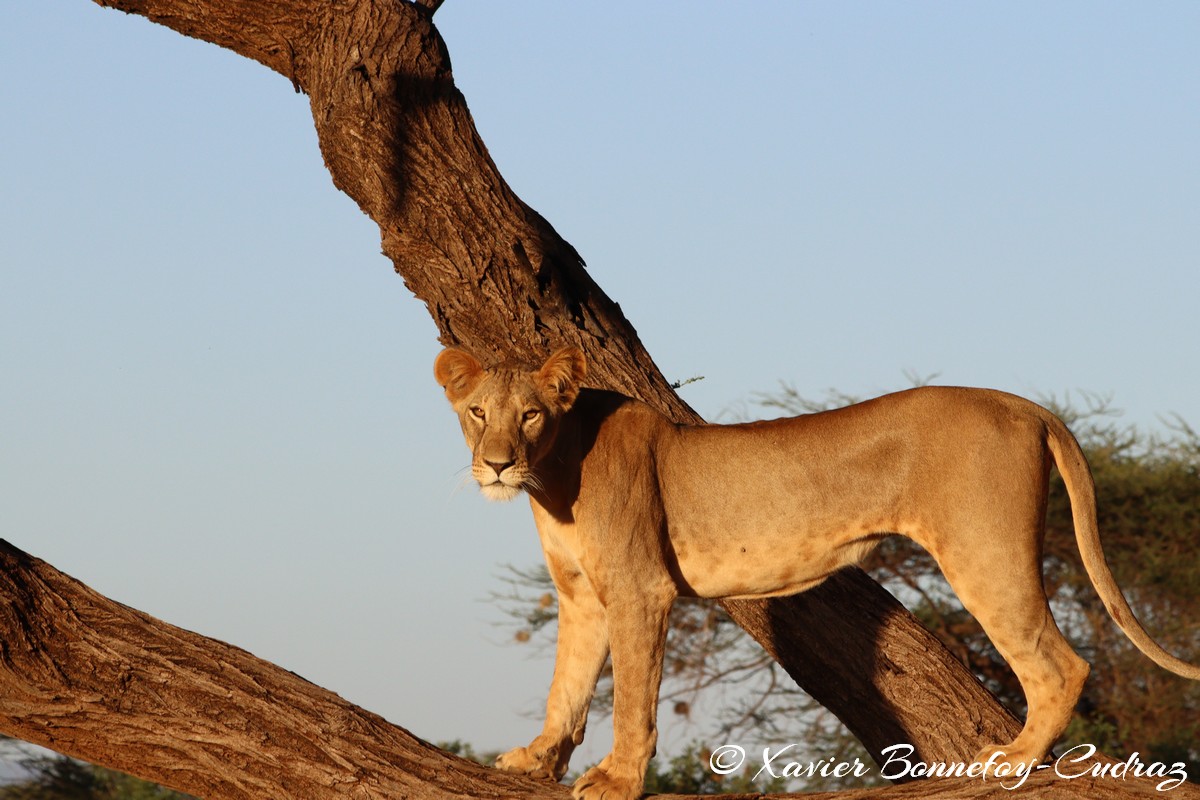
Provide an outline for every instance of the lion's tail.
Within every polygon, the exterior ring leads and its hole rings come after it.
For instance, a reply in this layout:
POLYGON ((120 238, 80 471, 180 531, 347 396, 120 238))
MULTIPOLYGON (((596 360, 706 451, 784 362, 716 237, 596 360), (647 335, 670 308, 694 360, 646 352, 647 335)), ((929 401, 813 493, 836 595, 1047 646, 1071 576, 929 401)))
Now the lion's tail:
POLYGON ((1064 481, 1069 496, 1078 547, 1087 573, 1107 611, 1126 636, 1148 657, 1166 670, 1193 680, 1200 680, 1200 668, 1168 653, 1147 633, 1135 616, 1114 577, 1106 560, 1099 537, 1094 480, 1081 448, 1073 435, 1057 417, 1047 414, 1048 432, 1048 445, 1064 481))

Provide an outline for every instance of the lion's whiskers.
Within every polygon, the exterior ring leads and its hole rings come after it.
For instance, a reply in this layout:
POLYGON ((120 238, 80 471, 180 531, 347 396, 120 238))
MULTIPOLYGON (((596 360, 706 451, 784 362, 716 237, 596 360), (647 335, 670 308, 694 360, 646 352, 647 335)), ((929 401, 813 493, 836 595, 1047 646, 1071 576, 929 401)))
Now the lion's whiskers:
POLYGON ((452 488, 451 493, 452 497, 461 492, 466 485, 474 480, 471 472, 472 466, 469 464, 464 467, 456 471, 457 480, 452 488))
POLYGON ((531 490, 539 492, 544 492, 545 488, 544 484, 538 475, 531 470, 522 481, 522 487, 527 491, 531 490))

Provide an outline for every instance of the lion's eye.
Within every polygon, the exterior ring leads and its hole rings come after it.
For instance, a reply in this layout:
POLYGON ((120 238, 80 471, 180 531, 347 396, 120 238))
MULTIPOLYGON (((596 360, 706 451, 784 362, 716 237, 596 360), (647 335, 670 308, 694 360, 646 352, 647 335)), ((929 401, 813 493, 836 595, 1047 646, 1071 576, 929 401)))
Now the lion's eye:
POLYGON ((485 418, 485 410, 478 406, 472 406, 469 410, 472 415, 481 420, 485 418))
POLYGON ((523 417, 524 421, 528 422, 537 419, 541 414, 540 410, 535 409, 531 409, 524 412, 523 417))

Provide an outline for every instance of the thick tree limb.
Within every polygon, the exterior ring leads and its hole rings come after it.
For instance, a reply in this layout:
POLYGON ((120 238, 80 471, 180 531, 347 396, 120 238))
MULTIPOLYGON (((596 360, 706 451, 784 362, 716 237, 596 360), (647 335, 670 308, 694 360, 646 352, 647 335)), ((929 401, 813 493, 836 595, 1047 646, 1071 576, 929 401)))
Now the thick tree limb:
POLYGON ((383 250, 415 295, 425 302, 444 342, 466 345, 482 357, 541 359, 551 347, 570 342, 585 348, 595 377, 611 388, 650 399, 676 418, 699 419, 670 389, 619 308, 593 282, 577 252, 545 220, 512 192, 494 165, 453 80, 447 51, 425 8, 400 0, 96 0, 99 4, 141 15, 193 37, 218 44, 278 71, 309 96, 321 150, 336 187, 347 193, 380 227, 383 250))
MULTIPOLYGON (((235 647, 172 626, 106 598, 40 560, 0 540, 0 731, 80 758, 104 764, 208 800, 235 800, 352 798, 356 800, 474 798, 565 799, 567 787, 510 775, 454 757, 297 676, 235 647)), ((951 779, 805 798, 1009 798, 1013 795, 995 780, 951 779)), ((1157 795, 1154 780, 1085 779, 1065 781, 1041 773, 1030 780, 1041 796, 1056 798, 1126 798, 1157 795)), ((1173 790, 1172 797, 1196 799, 1200 793, 1194 786, 1173 790)))
POLYGON ((534 784, 458 759, 297 676, 230 645, 179 629, 112 601, 5 542, 0 544, 0 729, 6 734, 132 774, 204 798, 339 798, 564 796, 534 784))
POLYGON ((843 570, 821 588, 778 602, 727 601, 722 605, 814 699, 835 712, 878 762, 880 751, 897 743, 910 743, 929 760, 970 761, 984 742, 1012 742, 1022 724, 996 701, 963 664, 890 595, 861 570, 843 570), (847 625, 859 626, 848 632, 847 625))

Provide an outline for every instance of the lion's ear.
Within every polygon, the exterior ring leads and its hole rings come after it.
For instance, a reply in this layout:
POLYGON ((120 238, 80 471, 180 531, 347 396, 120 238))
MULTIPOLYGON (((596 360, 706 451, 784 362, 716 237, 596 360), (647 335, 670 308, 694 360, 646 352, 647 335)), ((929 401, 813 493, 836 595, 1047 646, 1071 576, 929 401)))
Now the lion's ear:
POLYGON ((564 412, 572 406, 579 393, 580 385, 586 374, 586 363, 583 351, 575 347, 569 347, 560 350, 551 355, 536 374, 537 381, 549 400, 559 406, 559 411, 564 412))
POLYGON ((444 389, 447 397, 453 405, 469 396, 483 376, 484 372, 482 365, 471 354, 456 348, 446 348, 437 356, 434 366, 434 373, 437 381, 444 389))

